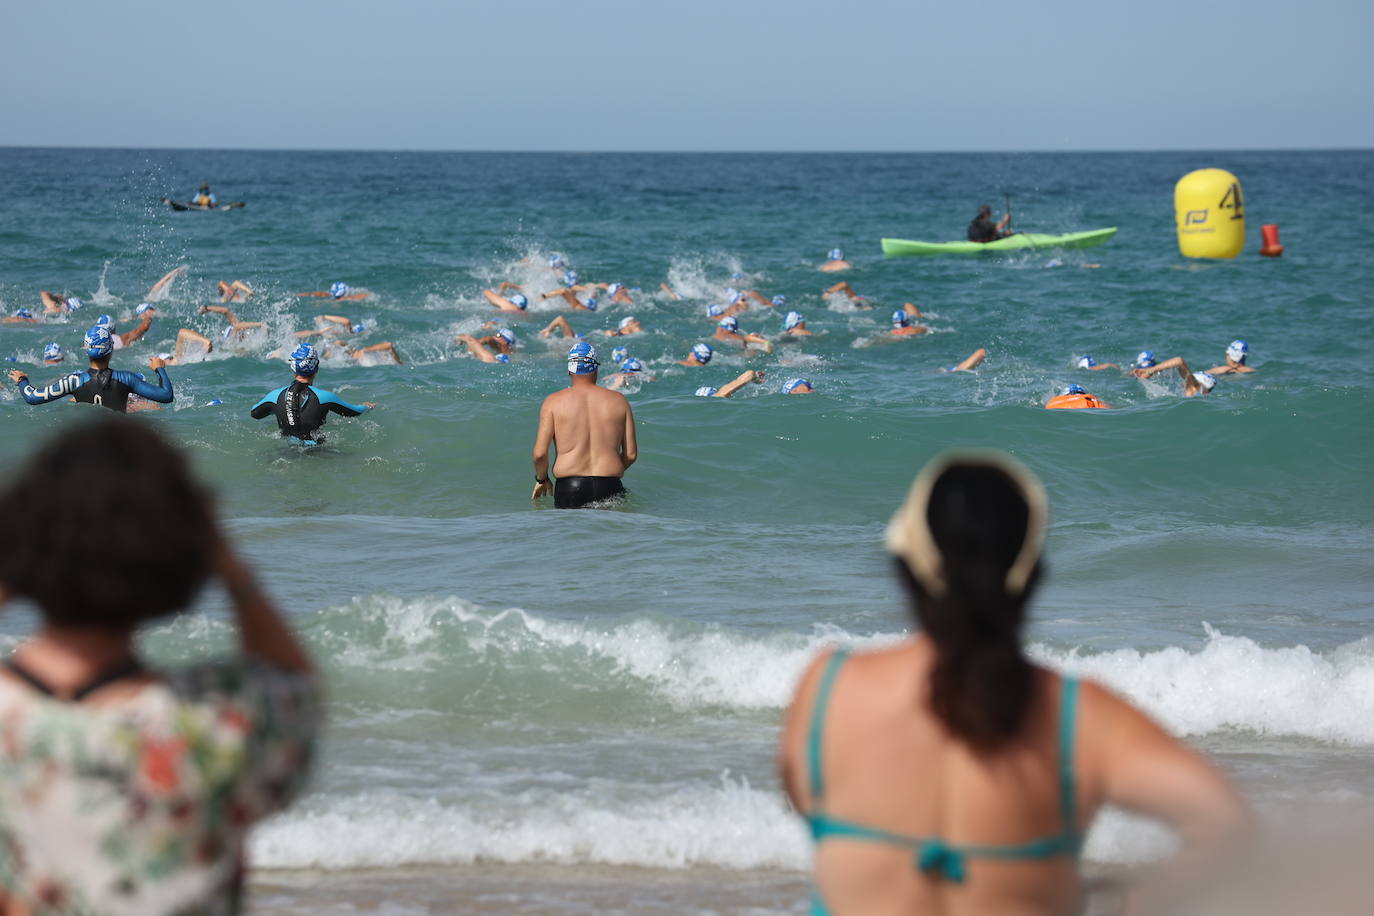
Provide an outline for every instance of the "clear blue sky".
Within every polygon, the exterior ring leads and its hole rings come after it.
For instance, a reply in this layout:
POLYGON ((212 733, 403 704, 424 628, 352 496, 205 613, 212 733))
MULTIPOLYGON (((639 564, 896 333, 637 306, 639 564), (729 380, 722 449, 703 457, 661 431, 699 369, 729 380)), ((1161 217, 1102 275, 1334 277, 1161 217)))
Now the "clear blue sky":
POLYGON ((547 0, 285 0, 72 2, 7 3, 0 69, 0 145, 346 149, 653 150, 1056 150, 1374 147, 1374 4, 1371 0, 1125 0, 830 2, 547 0))

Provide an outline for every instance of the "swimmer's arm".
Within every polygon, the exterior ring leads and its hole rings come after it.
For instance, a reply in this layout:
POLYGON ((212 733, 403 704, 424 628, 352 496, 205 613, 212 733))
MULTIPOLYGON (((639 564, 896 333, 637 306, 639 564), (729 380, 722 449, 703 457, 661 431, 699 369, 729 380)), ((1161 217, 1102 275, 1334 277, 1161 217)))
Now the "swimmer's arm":
POLYGON ((327 315, 317 315, 316 319, 327 321, 341 326, 346 329, 351 330, 353 322, 348 318, 343 316, 327 315))
POLYGON ((151 287, 149 295, 154 296, 158 294, 177 277, 184 273, 189 269, 185 266, 180 266, 168 272, 151 287))
POLYGON ((721 387, 715 396, 718 397, 729 397, 749 383, 762 380, 759 374, 753 370, 746 370, 733 380, 721 387))
POLYGON ((742 336, 746 343, 754 343, 760 345, 765 353, 771 353, 773 345, 768 339, 758 334, 752 333, 747 333, 742 336))
POLYGON ((203 305, 197 310, 201 313, 214 313, 223 315, 231 325, 236 325, 240 323, 238 317, 234 311, 227 306, 221 305, 203 305))
POLYGON ((632 409, 627 401, 625 425, 621 454, 624 469, 628 469, 637 459, 637 442, 635 421, 632 409))
POLYGON ((159 382, 157 386, 150 385, 140 374, 121 371, 115 372, 116 376, 123 375, 122 381, 129 386, 133 393, 148 400, 160 403, 171 403, 174 398, 173 386, 161 360, 155 358, 150 363, 156 370, 159 382))
POLYGON ((297 297, 324 297, 332 295, 327 291, 306 291, 304 292, 296 292, 288 294, 297 297))
POLYGON ((332 392, 320 389, 313 388, 322 406, 334 413, 350 417, 357 416, 369 410, 369 405, 353 405, 343 400, 332 392))
POLYGON ((681 298, 667 283, 660 283, 660 289, 669 295, 672 300, 677 301, 681 298))
POLYGON ((504 292, 508 290, 513 289, 518 292, 523 292, 523 288, 518 284, 508 281, 501 281, 498 285, 497 292, 504 292))
POLYGON ((565 316, 559 315, 552 320, 547 327, 540 332, 540 336, 546 338, 552 335, 553 330, 558 329, 565 338, 575 337, 575 333, 565 316))
POLYGON ((145 335, 151 327, 155 310, 146 310, 143 315, 140 324, 132 330, 119 335, 123 344, 127 346, 135 342, 145 335))
POLYGON ((48 291, 40 291, 40 298, 46 311, 55 313, 62 311, 66 303, 65 297, 57 296, 48 291))
POLYGON ((531 496, 531 500, 536 500, 549 492, 552 488, 549 475, 549 453, 554 433, 553 414, 547 399, 541 405, 537 432, 532 454, 532 458, 536 483, 531 496))
POLYGON ((250 411, 250 416, 254 419, 260 420, 270 415, 274 412, 277 400, 281 393, 286 389, 280 388, 271 392, 262 398, 250 411))
POLYGON ((475 357, 484 362, 491 363, 497 362, 496 357, 474 337, 471 335, 463 334, 457 336, 455 340, 465 344, 470 355, 475 357))
POLYGON ((20 395, 29 405, 39 405, 71 395, 83 382, 83 373, 73 373, 42 389, 35 388, 29 381, 27 375, 21 373, 11 372, 11 378, 17 382, 20 395))
POLYGON ((1118 369, 1122 368, 1118 364, 1108 363, 1104 363, 1089 367, 1091 371, 1099 371, 1109 369, 1118 369))

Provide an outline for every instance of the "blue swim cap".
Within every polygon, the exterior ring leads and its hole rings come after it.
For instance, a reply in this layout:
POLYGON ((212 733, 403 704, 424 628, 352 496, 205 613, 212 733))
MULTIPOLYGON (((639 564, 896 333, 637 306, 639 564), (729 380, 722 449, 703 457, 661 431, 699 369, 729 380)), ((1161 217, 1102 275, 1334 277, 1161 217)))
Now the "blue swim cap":
POLYGON ((828 254, 829 260, 834 261, 839 261, 844 259, 843 251, 839 248, 832 248, 828 254))
POLYGON ((113 337, 109 327, 98 324, 89 329, 84 338, 84 344, 89 356, 97 359, 107 357, 113 352, 113 337))
POLYGON ((499 353, 501 354, 496 354, 495 359, 497 362, 504 363, 508 363, 512 360, 509 355, 504 353, 499 353))
POLYGON ((26 319, 30 319, 34 318, 33 312, 26 308, 19 308, 15 313, 15 317, 26 319))
POLYGON ((1136 356, 1136 366, 1139 368, 1150 368, 1156 365, 1156 360, 1153 351, 1149 350, 1143 350, 1136 356))
POLYGON ((68 297, 65 301, 66 308, 70 311, 79 310, 83 305, 82 300, 76 297, 68 297))
POLYGON ((576 285, 578 279, 577 274, 573 271, 570 270, 565 272, 564 277, 564 282, 565 286, 570 287, 576 285))
POLYGON ((359 334, 363 333, 366 329, 364 324, 360 322, 352 325, 351 330, 353 334, 359 334))
POLYGON ((710 386, 700 386, 694 393, 695 396, 700 397, 712 397, 718 392, 718 388, 710 386))
POLYGON ((1078 384, 1070 384, 1063 389, 1061 393, 1063 395, 1070 395, 1087 394, 1086 390, 1078 384))
POLYGON ((331 285, 329 290, 334 299, 340 299, 348 295, 350 291, 349 287, 346 283, 340 282, 336 282, 331 285))
POLYGON ((1229 344, 1226 350, 1226 355, 1237 362, 1244 363, 1248 353, 1248 345, 1244 340, 1236 339, 1229 344))
POLYGON ((740 281, 745 277, 741 271, 734 271, 731 276, 731 281, 740 281))
POLYGON ((1082 355, 1077 359, 1076 366, 1079 368, 1089 369, 1095 367, 1097 364, 1096 360, 1090 355, 1082 355))
POLYGON ((726 297, 729 304, 733 305, 738 303, 742 297, 742 294, 738 291, 731 288, 726 290, 726 297))
POLYGON ((521 293, 518 292, 510 297, 510 301, 522 310, 526 309, 528 305, 528 299, 521 293))
POLYGON ((803 315, 799 312, 795 311, 791 311, 786 314, 782 327, 784 331, 788 331, 796 327, 804 321, 803 315))
POLYGON ((562 255, 554 252, 549 259, 549 266, 552 268, 557 268, 564 267, 566 263, 562 255))
POLYGON ((905 327, 909 326, 910 318, 904 310, 897 310, 892 313, 892 323, 900 327, 905 327))
POLYGON ((621 345, 613 348, 611 355, 612 361, 618 364, 628 358, 628 350, 626 346, 621 345))
POLYGON ((707 307, 706 312, 707 316, 713 318, 721 315, 724 311, 724 307, 718 304, 712 304, 707 307))
MULTIPOLYGON (((136 315, 141 315, 155 307, 149 303, 141 303, 136 307, 135 312, 136 315)), ((69 305, 72 300, 68 300, 69 305)))
POLYGON ((773 307, 784 307, 787 303, 787 298, 783 295, 776 295, 771 299, 773 307))
POLYGON ((51 342, 45 346, 43 353, 43 359, 46 361, 57 361, 63 359, 63 350, 60 344, 56 342, 51 342))
POLYGON ((293 370, 297 375, 312 376, 317 373, 319 366, 319 357, 314 347, 307 344, 300 344, 291 354, 289 358, 293 370))
POLYGON ((606 290, 606 295, 609 297, 614 297, 617 293, 623 289, 623 285, 618 282, 614 282, 609 284, 606 290))
POLYGON ((224 402, 218 398, 214 398, 209 401, 206 406, 221 406, 224 402))
POLYGON ((569 349, 567 357, 567 370, 569 374, 582 375, 595 373, 599 367, 599 363, 595 349, 592 344, 584 341, 575 344, 569 349))
POLYGON ((704 364, 709 363, 713 355, 713 349, 709 344, 703 343, 694 344, 691 350, 692 355, 696 358, 699 363, 704 364))
POLYGON ((624 360, 620 365, 620 372, 633 373, 641 372, 643 368, 641 361, 636 358, 631 357, 624 360))
POLYGON ((96 321, 96 325, 110 328, 113 331, 115 327, 115 323, 111 315, 107 314, 101 314, 96 321))
POLYGON ((737 318, 733 316, 727 316, 720 319, 717 326, 725 330, 732 332, 738 331, 739 325, 737 318))
POLYGON ((516 343, 516 335, 508 328, 501 328, 496 332, 496 336, 503 340, 508 344, 513 345, 516 343))
POLYGON ((788 381, 784 384, 781 390, 783 394, 790 394, 799 388, 804 387, 810 390, 814 390, 814 386, 806 378, 796 378, 788 381))
POLYGON ((636 321, 635 316, 624 316, 618 323, 618 330, 624 331, 632 322, 636 321))
POLYGON ((594 296, 590 296, 584 303, 585 308, 592 311, 596 311, 598 304, 598 299, 594 296))

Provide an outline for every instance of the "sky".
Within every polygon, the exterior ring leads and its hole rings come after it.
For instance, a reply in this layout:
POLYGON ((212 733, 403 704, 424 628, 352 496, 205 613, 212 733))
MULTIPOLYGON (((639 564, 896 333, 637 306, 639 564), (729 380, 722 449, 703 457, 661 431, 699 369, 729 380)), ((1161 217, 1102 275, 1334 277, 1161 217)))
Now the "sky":
POLYGON ((1367 0, 1098 0, 946 0, 846 0, 631 2, 616 0, 434 0, 239 0, 229 1, 14 2, 6 4, 0 42, 0 146, 454 150, 875 151, 1374 148, 1374 56, 1363 47, 1374 34, 1374 4, 1367 0))

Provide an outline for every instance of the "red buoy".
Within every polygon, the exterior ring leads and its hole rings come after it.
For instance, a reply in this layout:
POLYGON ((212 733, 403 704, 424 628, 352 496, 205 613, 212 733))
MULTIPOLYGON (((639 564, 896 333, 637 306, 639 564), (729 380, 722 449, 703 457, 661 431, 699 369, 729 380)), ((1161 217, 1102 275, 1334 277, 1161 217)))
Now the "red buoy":
POLYGON ((1279 240, 1279 227, 1275 224, 1265 224, 1261 226, 1262 232, 1263 244, 1260 250, 1260 255, 1268 257, 1278 257, 1282 255, 1284 247, 1279 240))

